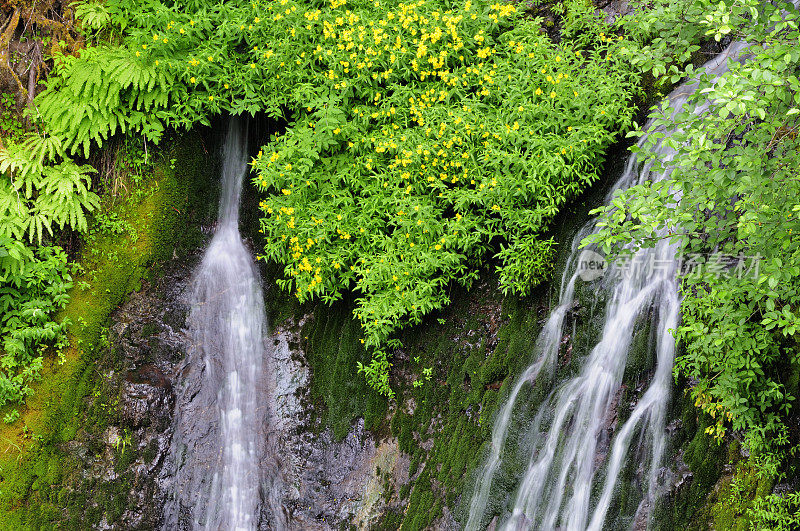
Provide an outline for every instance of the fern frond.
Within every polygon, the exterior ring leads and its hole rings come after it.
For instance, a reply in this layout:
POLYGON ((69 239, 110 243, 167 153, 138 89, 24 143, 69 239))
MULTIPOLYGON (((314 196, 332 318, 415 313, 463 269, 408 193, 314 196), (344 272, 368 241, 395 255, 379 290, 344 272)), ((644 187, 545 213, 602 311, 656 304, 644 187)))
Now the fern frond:
POLYGON ((108 8, 100 1, 95 0, 93 1, 78 1, 73 3, 72 6, 74 8, 75 16, 80 22, 82 26, 91 30, 100 30, 110 23, 111 19, 108 8))

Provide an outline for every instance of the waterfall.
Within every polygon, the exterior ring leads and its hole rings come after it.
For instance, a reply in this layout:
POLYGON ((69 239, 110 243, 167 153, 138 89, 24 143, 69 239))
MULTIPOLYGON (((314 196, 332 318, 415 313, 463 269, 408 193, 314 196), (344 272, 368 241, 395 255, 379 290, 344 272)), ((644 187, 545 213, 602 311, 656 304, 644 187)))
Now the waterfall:
POLYGON ((225 140, 222 164, 222 189, 216 231, 192 280, 190 299, 189 333, 192 343, 185 365, 183 381, 178 393, 172 451, 174 474, 173 496, 165 511, 165 528, 252 530, 258 527, 259 521, 264 418, 267 412, 264 381, 266 317, 258 271, 238 231, 239 205, 243 179, 247 173, 246 125, 236 120, 230 120, 225 140))
MULTIPOLYGON (((536 344, 533 363, 518 379, 494 423, 488 459, 477 475, 465 528, 472 531, 486 525, 486 512, 494 477, 500 465, 513 417, 512 413, 522 388, 546 371, 552 373, 556 363, 567 311, 576 304, 576 281, 587 281, 587 288, 595 290, 595 298, 607 300, 603 329, 579 373, 562 384, 542 403, 525 435, 533 441, 528 462, 509 513, 501 516, 500 527, 507 530, 524 529, 598 530, 608 526, 606 518, 616 493, 622 470, 636 459, 643 493, 636 519, 648 516, 657 492, 657 477, 666 444, 665 421, 669 398, 675 346, 670 330, 676 328, 679 317, 676 250, 665 238, 653 248, 639 250, 624 264, 608 266, 599 281, 580 266, 590 259, 602 258, 587 250, 579 251, 579 241, 596 230, 597 220, 592 220, 575 235, 562 279, 559 301, 542 330, 536 344), (635 333, 648 318, 654 331, 651 348, 655 354, 656 367, 651 381, 624 424, 615 432, 609 452, 604 453, 599 446, 607 418, 613 412, 635 333)), ((632 155, 613 190, 627 188, 635 184, 665 179, 669 173, 651 172, 651 164, 641 165, 632 155)), ((729 58, 738 59, 746 43, 735 43, 701 69, 713 79, 727 72, 729 58)), ((697 78, 677 87, 669 96, 672 108, 681 110, 698 86, 697 78)), ((658 157, 668 166, 676 154, 661 138, 655 147, 658 157)), ((652 117, 645 127, 647 134, 670 135, 669 129, 654 124, 652 117)), ((711 101, 695 107, 694 113, 701 115, 708 111, 711 101)))

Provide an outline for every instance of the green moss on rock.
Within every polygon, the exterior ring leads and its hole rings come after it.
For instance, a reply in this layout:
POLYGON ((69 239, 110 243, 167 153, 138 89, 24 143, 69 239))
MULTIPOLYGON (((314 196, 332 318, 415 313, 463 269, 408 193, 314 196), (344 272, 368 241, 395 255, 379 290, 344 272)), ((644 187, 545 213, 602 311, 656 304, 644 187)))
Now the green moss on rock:
POLYGON ((362 336, 358 323, 352 316, 352 303, 342 302, 331 307, 318 305, 302 329, 303 347, 312 370, 311 393, 325 426, 330 426, 338 439, 346 435, 355 419, 364 417, 366 426, 379 434, 396 437, 403 452, 409 455, 412 482, 397 493, 406 509, 403 513, 388 510, 378 527, 384 529, 428 529, 443 513, 443 507, 455 508, 471 472, 483 458, 482 450, 490 437, 494 413, 517 375, 531 360, 535 340, 541 325, 540 305, 546 293, 542 288, 533 298, 503 298, 491 282, 485 279, 469 293, 454 288, 448 308, 401 334, 402 347, 392 352, 391 384, 397 395, 391 404, 368 387, 362 377, 354 375, 356 362, 368 360, 359 340, 362 336), (431 378, 425 378, 424 369, 431 369, 431 378))
MULTIPOLYGON (((107 344, 107 328, 112 311, 133 291, 139 289, 143 280, 158 273, 158 264, 176 254, 182 254, 196 247, 201 240, 200 220, 205 220, 213 202, 206 173, 209 163, 199 135, 191 134, 178 139, 171 153, 159 159, 152 174, 141 183, 147 193, 135 194, 128 201, 112 206, 109 200, 103 209, 114 212, 135 230, 118 234, 98 234, 84 252, 80 262, 84 271, 77 280, 88 283, 88 289, 74 288, 64 314, 72 323, 69 329, 71 343, 61 364, 54 356, 46 361, 42 376, 17 423, 3 427, 0 435, 8 447, 0 456, 0 529, 86 529, 96 526, 102 518, 110 524, 122 514, 130 486, 124 481, 101 484, 95 480, 83 478, 77 462, 68 447, 81 431, 92 435, 77 443, 87 452, 102 452, 102 431, 117 418, 115 398, 107 395, 98 371, 98 362, 107 344), (174 166, 169 163, 170 157, 179 161, 174 166)), ((133 457, 129 449, 116 457, 129 462, 133 457)))

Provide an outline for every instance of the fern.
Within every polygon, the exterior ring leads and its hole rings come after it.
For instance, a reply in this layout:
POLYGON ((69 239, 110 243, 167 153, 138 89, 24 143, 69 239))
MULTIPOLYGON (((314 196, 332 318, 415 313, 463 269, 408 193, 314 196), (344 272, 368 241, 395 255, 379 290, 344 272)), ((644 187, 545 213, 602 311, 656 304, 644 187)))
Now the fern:
POLYGON ((49 343, 57 343, 64 339, 66 321, 57 322, 54 318, 57 313, 68 301, 67 293, 72 285, 72 279, 68 270, 66 253, 58 247, 41 247, 34 253, 21 242, 0 235, 0 346, 2 353, 0 360, 0 406, 13 402, 20 402, 31 393, 30 383, 38 378, 42 363, 42 346, 49 343))
POLYGON ((105 140, 120 131, 141 130, 149 140, 156 142, 161 139, 165 126, 163 122, 164 114, 156 112, 168 109, 175 99, 170 92, 175 84, 170 76, 157 68, 155 63, 136 56, 131 50, 121 47, 96 46, 84 50, 79 58, 65 58, 57 68, 57 75, 49 77, 46 88, 36 99, 36 108, 49 133, 60 140, 63 151, 74 154, 80 151, 87 158, 92 145, 102 146, 105 140))
POLYGON ((79 1, 72 4, 75 12, 75 16, 81 23, 84 28, 97 31, 102 29, 108 25, 111 21, 111 17, 108 9, 99 0, 91 1, 79 1))
POLYGON ((13 297, 8 300, 8 305, 3 308, 3 291, 8 290, 10 285, 19 285, 19 281, 26 264, 34 260, 33 252, 21 241, 0 233, 0 307, 4 316, 9 310, 9 305, 15 305, 18 297, 13 297))
POLYGON ((47 165, 43 163, 54 159, 61 150, 61 140, 51 137, 37 141, 38 137, 30 137, 21 144, 11 143, 0 151, 0 171, 7 175, 0 182, 0 235, 42 243, 45 234, 53 236, 53 223, 60 228, 68 227, 79 232, 87 231, 86 212, 93 212, 99 205, 99 197, 91 191, 91 175, 95 170, 90 165, 79 165, 66 157, 60 163, 47 165))

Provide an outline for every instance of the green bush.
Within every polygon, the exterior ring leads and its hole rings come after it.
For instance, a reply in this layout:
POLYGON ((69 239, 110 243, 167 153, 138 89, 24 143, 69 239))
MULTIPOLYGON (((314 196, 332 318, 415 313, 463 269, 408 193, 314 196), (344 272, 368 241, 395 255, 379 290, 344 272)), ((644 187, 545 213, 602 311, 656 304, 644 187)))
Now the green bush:
MULTIPOLYGON (((0 284, 0 340, 2 344, 2 356, 0 360, 0 406, 13 402, 22 402, 31 391, 30 384, 38 378, 42 364, 43 346, 55 344, 59 347, 65 347, 67 319, 55 320, 57 313, 65 306, 68 299, 67 291, 73 286, 66 255, 61 248, 54 246, 44 246, 37 249, 19 272, 0 284)), ((12 422, 19 416, 12 413, 6 416, 5 422, 12 422)))
POLYGON ((669 178, 656 183, 646 183, 617 194, 609 206, 596 211, 604 216, 601 232, 591 239, 608 251, 620 251, 623 246, 652 246, 665 237, 677 245, 678 255, 693 263, 682 279, 682 323, 674 333, 685 349, 676 362, 676 371, 696 382, 692 390, 696 405, 716 419, 706 431, 721 439, 729 428, 745 431, 752 451, 775 451, 788 443, 788 431, 784 421, 797 393, 797 375, 800 365, 796 344, 800 327, 800 216, 800 182, 797 178, 799 143, 800 85, 797 75, 800 59, 797 9, 787 4, 765 4, 751 1, 713 3, 689 1, 673 7, 675 13, 694 13, 698 18, 690 21, 705 36, 747 38, 752 57, 742 64, 731 62, 729 71, 716 81, 701 77, 699 88, 682 109, 673 109, 666 101, 658 113, 656 124, 676 128, 670 139, 651 134, 640 150, 641 161, 652 161, 656 172, 667 168, 654 151, 657 142, 664 142, 676 150, 669 178), (710 102, 709 112, 697 113, 699 104, 710 102))
POLYGON ((299 44, 295 55, 304 72, 295 74, 283 51, 266 61, 285 65, 289 78, 295 81, 293 123, 255 159, 256 183, 264 192, 262 230, 267 240, 264 256, 284 265, 285 278, 278 283, 302 301, 315 298, 333 302, 352 288, 360 295, 355 313, 362 324, 365 345, 374 352, 372 363, 359 366, 373 387, 389 395, 387 350, 394 331, 449 303, 448 288, 453 281, 469 287, 481 267, 500 247, 498 268, 504 290, 525 293, 548 273, 553 241, 541 237, 559 208, 596 179, 604 151, 618 130, 629 125, 633 110, 629 103, 635 79, 618 55, 624 42, 604 34, 604 27, 592 17, 574 17, 576 26, 564 28, 582 36, 556 45, 540 32, 539 21, 520 18, 514 5, 473 3, 445 5, 429 1, 395 4, 334 2, 331 9, 319 10, 288 2, 272 19, 285 23, 299 44))
POLYGON ((86 27, 98 32, 124 27, 127 35, 120 45, 101 44, 60 60, 43 93, 37 97, 38 118, 67 153, 86 152, 118 131, 136 130, 156 142, 166 127, 189 127, 219 113, 262 113, 288 121, 287 131, 263 149, 253 166, 259 175, 254 182, 264 192, 262 230, 266 239, 264 256, 284 267, 280 285, 302 300, 317 298, 329 303, 353 289, 359 297, 356 314, 363 326, 364 343, 373 355, 371 363, 361 366, 372 386, 389 395, 387 346, 396 330, 447 304, 450 283, 471 284, 480 266, 496 256, 503 289, 523 294, 548 275, 553 242, 543 236, 558 209, 596 180, 606 147, 630 124, 634 109, 630 104, 637 80, 625 57, 632 43, 611 35, 588 1, 575 0, 556 6, 564 21, 558 45, 541 31, 541 20, 527 18, 514 3, 425 0, 406 2, 373 0, 192 2, 187 6, 155 1, 132 9, 125 0, 110 0, 105 10, 90 2, 79 5, 86 27), (117 20, 119 12, 128 12, 128 21, 117 20))

